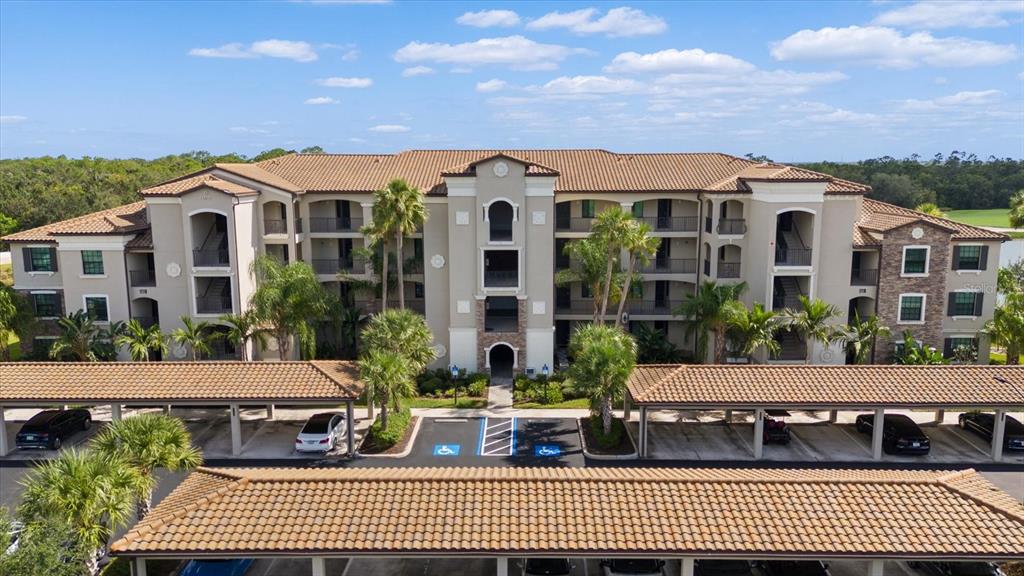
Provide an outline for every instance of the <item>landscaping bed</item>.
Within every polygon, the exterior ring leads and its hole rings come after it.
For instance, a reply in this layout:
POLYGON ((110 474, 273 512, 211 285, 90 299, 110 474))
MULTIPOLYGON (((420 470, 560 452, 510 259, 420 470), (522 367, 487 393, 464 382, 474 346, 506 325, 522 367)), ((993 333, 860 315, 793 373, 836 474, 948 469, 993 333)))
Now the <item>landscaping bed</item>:
POLYGON ((580 420, 580 429, 586 449, 590 454, 612 456, 627 456, 635 454, 635 449, 622 419, 612 418, 611 434, 604 435, 602 422, 600 416, 592 416, 580 420))
POLYGON ((366 435, 358 451, 362 454, 379 454, 384 455, 399 454, 403 452, 412 440, 413 433, 416 428, 417 417, 411 415, 409 409, 405 409, 400 412, 391 412, 388 416, 388 429, 382 429, 379 416, 367 431, 366 435))

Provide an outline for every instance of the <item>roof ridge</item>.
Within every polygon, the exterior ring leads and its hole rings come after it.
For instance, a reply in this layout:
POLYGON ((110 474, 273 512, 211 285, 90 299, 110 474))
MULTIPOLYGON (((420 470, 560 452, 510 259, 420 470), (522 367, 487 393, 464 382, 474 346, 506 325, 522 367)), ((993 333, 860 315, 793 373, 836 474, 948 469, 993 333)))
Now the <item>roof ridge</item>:
POLYGON ((337 365, 338 364, 342 364, 350 366, 354 365, 358 367, 356 362, 349 360, 310 360, 308 362, 312 368, 334 383, 342 391, 349 393, 355 392, 326 371, 321 366, 321 364, 330 363, 337 365))
POLYGON ((901 215, 931 222, 934 224, 941 224, 945 227, 957 231, 956 226, 960 226, 968 229, 972 231, 984 234, 992 234, 1001 236, 1005 239, 1009 239, 1008 235, 977 226, 953 220, 947 217, 942 217, 936 216, 894 204, 871 198, 865 196, 863 201, 880 205, 890 209, 894 209, 901 215))
POLYGON ((951 472, 935 479, 936 483, 997 513, 1003 514, 1013 520, 1024 522, 1024 505, 1017 501, 1020 510, 1012 510, 1000 505, 984 495, 977 493, 972 489, 967 489, 952 483, 952 481, 970 478, 982 480, 991 490, 1000 491, 973 468, 969 468, 959 471, 951 472))

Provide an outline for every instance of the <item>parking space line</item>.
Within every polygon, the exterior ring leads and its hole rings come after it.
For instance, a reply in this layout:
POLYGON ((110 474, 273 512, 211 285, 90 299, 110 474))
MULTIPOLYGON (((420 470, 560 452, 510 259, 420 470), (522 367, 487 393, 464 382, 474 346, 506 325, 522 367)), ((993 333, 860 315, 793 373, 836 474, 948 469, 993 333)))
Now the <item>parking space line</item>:
POLYGON ((483 420, 478 455, 487 456, 509 456, 514 454, 515 418, 508 419, 504 418, 492 419, 488 417, 483 420))
POLYGON ((950 432, 962 440, 972 448, 984 456, 991 456, 990 448, 984 450, 976 444, 974 438, 970 438, 967 434, 963 433, 959 428, 954 426, 950 428, 950 432))
POLYGON ((483 445, 486 428, 487 419, 486 417, 481 419, 480 424, 480 429, 478 441, 478 447, 476 452, 477 456, 482 455, 483 445))
POLYGON ((872 455, 872 451, 861 442, 860 432, 857 432, 857 436, 855 436, 846 430, 846 426, 837 426, 840 430, 842 432, 854 441, 856 445, 862 448, 867 454, 872 455))
POLYGON ((796 434, 795 428, 791 427, 790 430, 790 439, 808 456, 815 461, 821 461, 816 452, 812 450, 808 444, 800 438, 798 434, 796 434))

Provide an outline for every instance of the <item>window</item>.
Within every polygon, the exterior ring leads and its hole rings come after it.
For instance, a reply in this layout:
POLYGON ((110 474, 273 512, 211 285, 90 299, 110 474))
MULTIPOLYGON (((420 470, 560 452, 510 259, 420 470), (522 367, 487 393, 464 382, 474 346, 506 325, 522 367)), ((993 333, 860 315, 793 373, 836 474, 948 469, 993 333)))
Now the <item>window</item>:
POLYGON ((107 296, 85 296, 84 299, 86 314, 95 321, 100 322, 108 322, 109 318, 107 296))
POLYGON ((903 266, 902 271, 903 275, 927 275, 928 271, 928 262, 930 247, 905 247, 903 255, 903 266))
POLYGON ((947 357, 952 357, 958 349, 965 348, 972 351, 976 354, 978 345, 976 338, 967 336, 963 337, 950 337, 945 340, 943 354, 947 357))
POLYGON ((53 293, 35 293, 31 295, 36 317, 55 317, 60 315, 60 305, 57 294, 53 293))
POLYGON ((102 252, 97 250, 84 250, 81 252, 83 272, 84 275, 104 275, 104 270, 102 252))
POLYGON ((590 286, 585 283, 581 283, 581 298, 591 298, 593 295, 590 286))
POLYGON ((581 204, 582 216, 584 218, 594 218, 596 211, 596 201, 592 200, 583 200, 581 204))
POLYGON ((956 246, 954 257, 954 270, 984 270, 982 254, 982 246, 972 245, 956 246))
POLYGON ((642 283, 638 282, 634 282, 630 284, 629 295, 630 298, 639 299, 643 299, 644 287, 642 283))
POLYGON ((962 291, 950 292, 949 299, 948 316, 980 316, 983 298, 983 294, 979 292, 962 291))
POLYGON ((46 272, 52 272, 56 271, 55 250, 50 248, 42 247, 36 248, 29 248, 29 271, 46 272))
POLYGON ((904 323, 920 323, 924 321, 924 306, 925 296, 921 294, 905 295, 900 295, 899 306, 899 322, 904 323))
POLYGON ((414 298, 419 299, 424 299, 424 284, 419 282, 414 282, 414 298))
POLYGON ((644 208, 642 200, 641 202, 634 202, 632 206, 632 215, 636 218, 642 218, 644 215, 644 208))

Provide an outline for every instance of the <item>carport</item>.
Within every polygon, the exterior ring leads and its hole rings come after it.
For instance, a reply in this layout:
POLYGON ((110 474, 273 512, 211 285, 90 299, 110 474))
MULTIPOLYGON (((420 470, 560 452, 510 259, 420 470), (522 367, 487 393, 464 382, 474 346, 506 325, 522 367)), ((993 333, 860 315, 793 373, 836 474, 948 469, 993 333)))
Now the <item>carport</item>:
POLYGON ((347 451, 350 456, 354 451, 354 403, 363 392, 356 363, 344 361, 288 361, 283 362, 201 362, 21 363, 0 363, 0 447, 0 456, 6 456, 9 451, 4 409, 18 407, 47 407, 63 405, 89 406, 110 405, 113 420, 120 419, 123 407, 142 406, 224 406, 229 408, 232 454, 240 456, 242 445, 240 410, 242 406, 265 406, 271 419, 274 404, 306 406, 347 405, 347 451))
POLYGON ((639 408, 639 451, 642 458, 648 456, 648 412, 655 410, 743 410, 754 412, 753 450, 755 459, 762 459, 765 410, 770 409, 831 411, 833 421, 838 410, 872 411, 874 415, 872 455, 875 460, 882 459, 882 434, 886 409, 968 410, 983 409, 995 411, 995 424, 990 456, 997 461, 1002 459, 1006 412, 1024 410, 1024 366, 918 366, 884 365, 833 366, 813 365, 638 365, 627 383, 625 418, 629 419, 632 405, 639 408))
POLYGON ((1000 561, 1024 556, 1024 507, 972 470, 953 472, 857 470, 570 468, 440 468, 198 469, 110 549, 112 554, 133 559, 135 576, 146 576, 146 559, 309 558, 312 576, 326 576, 326 558, 397 557, 497 558, 497 575, 507 576, 510 559, 523 557, 626 558, 650 557, 680 562, 682 575, 693 576, 695 560, 716 558, 826 560, 855 559, 869 562, 871 576, 882 576, 885 560, 1000 561))

